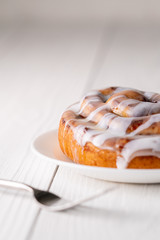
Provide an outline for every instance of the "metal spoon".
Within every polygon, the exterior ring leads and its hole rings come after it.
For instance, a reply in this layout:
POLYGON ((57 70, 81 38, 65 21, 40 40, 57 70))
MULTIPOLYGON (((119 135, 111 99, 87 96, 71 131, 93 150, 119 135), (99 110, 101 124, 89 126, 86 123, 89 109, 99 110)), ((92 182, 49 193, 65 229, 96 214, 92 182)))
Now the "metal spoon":
POLYGON ((74 207, 78 205, 93 199, 100 196, 105 193, 111 191, 116 188, 106 189, 100 190, 94 194, 90 196, 89 197, 74 201, 70 201, 62 198, 48 191, 44 191, 37 189, 34 188, 26 184, 9 180, 0 180, 0 186, 14 189, 23 190, 29 192, 34 198, 34 199, 38 204, 40 208, 51 211, 61 211, 69 209, 74 207))

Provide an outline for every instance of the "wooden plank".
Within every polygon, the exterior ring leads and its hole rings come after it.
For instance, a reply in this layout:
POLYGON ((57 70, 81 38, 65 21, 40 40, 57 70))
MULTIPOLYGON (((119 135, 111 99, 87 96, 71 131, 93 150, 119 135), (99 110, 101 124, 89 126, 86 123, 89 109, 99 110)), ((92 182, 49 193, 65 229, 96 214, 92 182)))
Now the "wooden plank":
MULTIPOLYGON (((0 141, 1 146, 0 153, 1 158, 0 161, 0 177, 25 182, 41 189, 47 189, 50 184, 53 177, 56 166, 51 162, 44 162, 44 160, 34 156, 30 151, 31 140, 37 135, 58 126, 59 117, 62 111, 67 106, 78 99, 82 95, 87 78, 94 58, 101 33, 101 29, 82 28, 78 28, 64 26, 59 28, 49 29, 36 29, 32 28, 20 29, 16 36, 17 40, 14 47, 11 52, 4 57, 1 61, 0 71, 1 77, 0 87, 1 91, 0 98, 1 115, 0 122, 1 130, 0 141)), ((25 239, 29 237, 39 212, 39 210, 30 198, 23 196, 9 195, 6 191, 2 191, 0 199, 0 209, 1 213, 0 224, 2 230, 0 234, 0 239, 7 239, 9 233, 11 239, 25 239)))
POLYGON ((96 89, 97 88, 104 88, 107 86, 126 86, 141 89, 148 91, 155 91, 155 92, 160 90, 160 84, 159 77, 160 73, 159 64, 160 38, 160 34, 159 27, 155 27, 153 26, 149 27, 141 25, 139 26, 131 26, 121 27, 117 33, 115 39, 112 44, 108 53, 105 58, 98 76, 97 77, 96 81, 94 81, 91 87, 96 89))
POLYGON ((47 240, 54 239, 76 239, 91 239, 95 240, 99 238, 103 240, 107 237, 111 239, 129 239, 137 239, 137 236, 147 239, 156 239, 160 231, 157 223, 160 221, 159 211, 160 212, 159 200, 160 192, 159 185, 146 185, 126 184, 110 183, 106 181, 102 181, 89 178, 76 174, 74 171, 66 168, 61 168, 57 173, 52 186, 52 190, 64 197, 71 200, 90 195, 91 194, 100 189, 108 189, 114 187, 117 189, 98 198, 66 212, 58 213, 53 213, 42 211, 40 214, 31 239, 42 239, 46 238, 47 240))
MULTIPOLYGON (((87 178, 83 176, 80 176, 69 170, 62 168, 64 167, 59 167, 55 178, 51 187, 51 191, 55 192, 63 197, 70 199, 78 199, 81 197, 85 197, 89 194, 94 194, 95 190, 101 188, 103 189, 109 187, 104 181, 104 186, 100 180, 99 182, 95 180, 87 178), (69 182, 68 179, 73 179, 69 182), (83 189, 86 185, 85 190, 83 189)), ((95 79, 98 72, 101 66, 101 63, 106 54, 112 40, 113 32, 109 27, 103 30, 96 55, 92 65, 92 67, 88 77, 88 81, 86 83, 84 91, 85 93, 90 87, 90 86, 95 79), (107 44, 108 48, 104 50, 104 45, 107 44)), ((43 212, 42 211, 35 224, 36 227, 30 235, 34 239, 38 238, 43 239, 44 235, 43 228, 40 228, 42 220, 46 219, 48 228, 47 231, 47 239, 52 239, 54 235, 58 240, 60 236, 59 233, 60 230, 54 220, 54 228, 48 223, 53 220, 57 215, 53 214, 43 212)), ((69 229, 70 234, 67 238, 74 239, 74 231, 72 231, 72 227, 74 224, 73 220, 71 220, 68 218, 71 223, 69 229)), ((63 225, 64 232, 61 236, 62 238, 66 237, 65 233, 66 229, 63 225)), ((63 223, 65 217, 64 213, 60 216, 63 223)), ((68 217, 71 214, 67 214, 68 217)))
MULTIPOLYGON (((71 200, 90 195, 100 189, 107 189, 111 187, 116 187, 117 189, 94 200, 67 212, 59 213, 50 213, 42 211, 39 216, 31 235, 33 239, 69 239, 107 239, 137 239, 137 237, 145 239, 156 239, 160 232, 159 228, 157 224, 160 220, 159 214, 160 208, 158 199, 160 194, 159 185, 145 185, 123 184, 111 183, 88 178, 75 173, 74 171, 66 168, 59 168, 52 185, 51 190, 66 198, 71 200)), ((158 65, 159 33, 156 33, 156 29, 152 29, 148 30, 143 28, 141 29, 133 28, 131 29, 125 28, 119 30, 110 46, 102 59, 101 64, 97 66, 99 61, 95 61, 95 68, 97 65, 96 77, 95 80, 90 82, 86 89, 93 88, 98 88, 105 87, 109 85, 121 85, 140 88, 153 91, 159 87, 158 72, 159 72, 158 65), (151 76, 154 82, 150 81, 151 76)))

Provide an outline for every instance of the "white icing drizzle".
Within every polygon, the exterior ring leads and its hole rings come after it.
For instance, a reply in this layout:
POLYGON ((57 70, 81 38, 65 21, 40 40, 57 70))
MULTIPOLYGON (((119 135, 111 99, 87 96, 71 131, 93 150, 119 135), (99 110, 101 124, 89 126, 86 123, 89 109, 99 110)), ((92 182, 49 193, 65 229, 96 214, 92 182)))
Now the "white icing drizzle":
MULTIPOLYGON (((117 154, 117 168, 126 168, 128 164, 134 157, 139 156, 155 156, 160 158, 160 135, 137 135, 150 127, 155 123, 160 123, 160 95, 153 93, 139 91, 135 90, 137 92, 141 93, 149 101, 147 102, 142 102, 138 100, 134 99, 126 99, 121 101, 117 106, 123 111, 130 105, 129 112, 130 116, 135 116, 133 117, 123 117, 119 116, 110 110, 112 105, 116 99, 125 97, 123 94, 113 96, 114 93, 120 93, 125 90, 132 90, 128 88, 117 88, 112 91, 111 95, 103 95, 98 91, 92 91, 85 95, 81 101, 69 107, 67 110, 73 112, 73 118, 69 119, 65 124, 65 127, 69 125, 72 129, 77 143, 84 147, 88 141, 89 142, 102 149, 116 150, 117 154), (118 140, 122 138, 130 140, 124 145, 122 150, 119 150, 117 145, 112 147, 107 145, 106 141, 110 139, 116 139, 118 140), (89 105, 94 108, 86 118, 78 118, 80 114, 82 114, 89 105), (127 133, 128 128, 131 126, 134 121, 141 122, 136 129, 132 129, 132 132, 127 133), (98 113, 103 113, 97 124, 96 122, 96 118, 98 113), (105 103, 106 100, 110 96, 113 98, 109 102, 105 103), (159 99, 159 101, 155 103, 153 102, 149 102, 151 100, 154 101, 154 99, 159 99), (101 103, 99 107, 95 106, 98 102, 101 103), (157 114, 151 115, 153 113, 157 114), (102 98, 104 101, 103 103, 102 98)), ((77 158, 76 153, 75 151, 74 155, 75 161, 77 158)))
POLYGON ((111 122, 109 126, 110 127, 108 128, 117 133, 117 136, 125 136, 126 134, 126 132, 131 123, 132 123, 133 119, 134 118, 124 118, 123 121, 120 121, 121 117, 118 117, 114 118, 111 122), (117 127, 118 126, 120 127, 117 127))
POLYGON ((121 157, 119 156, 117 160, 117 167, 122 169, 127 167, 128 164, 130 160, 137 156, 146 156, 150 155, 159 157, 160 159, 160 137, 158 136, 154 136, 150 137, 145 136, 131 141, 126 144, 121 153, 121 157))
POLYGON ((108 109, 107 103, 106 105, 103 105, 98 108, 92 112, 91 112, 87 118, 88 122, 89 121, 93 120, 94 116, 98 113, 103 110, 108 109))
POLYGON ((160 122, 160 114, 155 114, 157 115, 151 115, 149 119, 143 124, 141 125, 135 130, 131 133, 128 135, 133 136, 139 133, 145 129, 149 128, 153 123, 160 122))
POLYGON ((123 95, 119 95, 114 97, 106 104, 110 106, 111 106, 114 100, 115 101, 117 99, 122 98, 125 96, 123 95))
POLYGON ((132 99, 126 99, 128 100, 124 100, 120 102, 119 107, 119 109, 120 107, 122 111, 126 109, 125 108, 132 104, 137 104, 140 102, 138 100, 132 99))
POLYGON ((91 99, 87 99, 85 103, 81 109, 79 113, 81 114, 88 105, 93 102, 98 102, 101 100, 97 97, 95 97, 91 99))
POLYGON ((145 116, 150 115, 156 113, 160 110, 160 103, 155 104, 150 102, 138 102, 140 103, 136 105, 133 109, 133 116, 137 116, 135 117, 142 116, 142 113, 144 117, 145 116))
POLYGON ((160 95, 156 93, 150 92, 144 92, 144 94, 145 98, 149 100, 150 101, 154 102, 156 99, 157 98, 159 98, 160 100, 160 95))
POLYGON ((74 104, 67 108, 69 109, 66 110, 70 110, 77 114, 79 113, 80 107, 80 102, 78 102, 74 104))
POLYGON ((122 87, 116 87, 116 88, 113 93, 116 94, 114 93, 118 93, 124 91, 130 90, 134 90, 136 89, 122 87))
POLYGON ((107 129, 110 121, 114 119, 115 117, 116 116, 112 113, 106 113, 101 119, 97 125, 98 126, 103 129, 107 129))
POLYGON ((85 94, 82 98, 80 102, 80 104, 81 106, 83 102, 86 97, 94 96, 98 96, 100 93, 100 92, 96 90, 93 90, 85 94))

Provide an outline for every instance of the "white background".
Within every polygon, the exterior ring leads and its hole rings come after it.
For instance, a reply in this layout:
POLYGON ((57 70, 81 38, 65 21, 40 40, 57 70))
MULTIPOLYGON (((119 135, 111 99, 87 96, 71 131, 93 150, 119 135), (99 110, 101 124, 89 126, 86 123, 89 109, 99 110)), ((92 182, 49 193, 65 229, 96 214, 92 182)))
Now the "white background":
POLYGON ((57 127, 62 111, 69 105, 81 98, 85 92, 91 89, 101 88, 113 85, 134 87, 143 90, 160 92, 160 31, 158 22, 159 16, 159 8, 154 6, 153 2, 141 1, 139 5, 132 1, 122 4, 118 1, 106 2, 105 3, 92 1, 82 2, 71 1, 65 2, 53 1, 20 1, 0 1, 0 16, 1 21, 0 30, 0 178, 11 179, 24 182, 41 189, 47 189, 71 200, 89 195, 98 189, 113 186, 117 188, 114 192, 106 194, 91 202, 66 212, 60 213, 51 213, 40 210, 30 197, 25 194, 14 194, 1 188, 0 195, 0 239, 64 239, 73 240, 90 239, 94 240, 101 239, 158 239, 160 232, 159 226, 160 220, 160 189, 159 184, 151 185, 139 185, 111 183, 92 179, 79 175, 68 169, 56 166, 51 162, 47 162, 31 154, 30 146, 32 139, 41 133, 57 127))

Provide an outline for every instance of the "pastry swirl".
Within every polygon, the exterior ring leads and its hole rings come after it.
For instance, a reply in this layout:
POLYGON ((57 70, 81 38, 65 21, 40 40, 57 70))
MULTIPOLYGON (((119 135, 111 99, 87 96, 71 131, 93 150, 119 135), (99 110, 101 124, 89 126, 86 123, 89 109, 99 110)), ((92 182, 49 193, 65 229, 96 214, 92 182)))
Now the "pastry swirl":
POLYGON ((116 87, 110 87, 105 89, 96 91, 92 91, 85 95, 80 102, 74 104, 67 109, 62 115, 59 127, 59 140, 60 146, 65 155, 74 161, 78 163, 96 166, 120 168, 160 168, 160 95, 156 93, 146 92, 133 89, 116 87))

